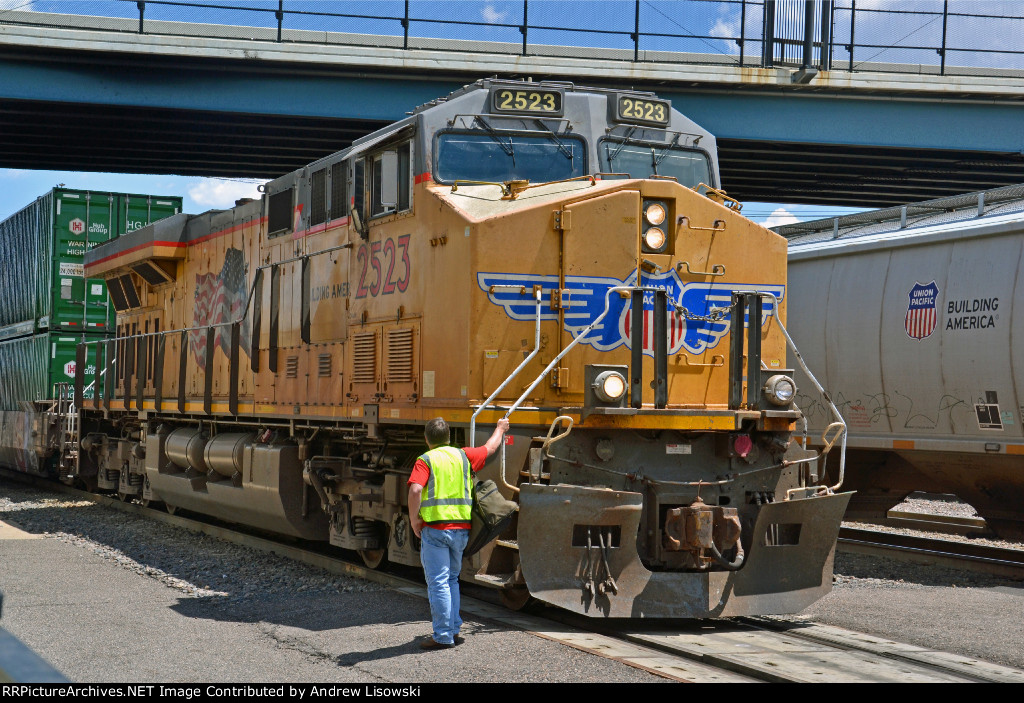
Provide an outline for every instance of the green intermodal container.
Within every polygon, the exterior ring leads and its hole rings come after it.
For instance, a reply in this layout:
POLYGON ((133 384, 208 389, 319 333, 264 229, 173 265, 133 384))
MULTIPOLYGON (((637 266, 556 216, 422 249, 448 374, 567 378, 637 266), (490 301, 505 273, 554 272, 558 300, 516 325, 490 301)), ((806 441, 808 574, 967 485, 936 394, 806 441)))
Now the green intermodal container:
MULTIPOLYGON (((46 332, 25 337, 0 342, 0 410, 21 410, 20 401, 30 401, 52 399, 57 395, 54 389, 57 383, 74 383, 77 344, 84 340, 82 335, 63 332, 46 332)), ((104 339, 103 335, 94 334, 85 336, 86 341, 104 339)), ((95 369, 86 368, 86 378, 92 378, 95 369)), ((89 388, 88 398, 93 396, 89 388)))
POLYGON ((59 330, 92 333, 113 332, 115 314, 102 279, 84 279, 83 254, 99 244, 181 211, 183 199, 179 196, 138 195, 55 188, 0 224, 0 275, 5 284, 0 287, 0 340, 46 330, 59 330))

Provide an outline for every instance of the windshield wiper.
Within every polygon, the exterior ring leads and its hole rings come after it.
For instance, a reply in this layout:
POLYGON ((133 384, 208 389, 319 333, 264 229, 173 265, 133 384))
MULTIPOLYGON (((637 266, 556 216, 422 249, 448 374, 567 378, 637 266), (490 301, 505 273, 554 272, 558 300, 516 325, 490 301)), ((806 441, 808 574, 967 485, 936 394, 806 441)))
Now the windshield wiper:
POLYGON ((515 164, 515 155, 511 137, 508 138, 508 145, 504 142, 498 132, 487 122, 481 116, 475 116, 474 122, 478 122, 492 139, 499 145, 506 155, 512 158, 514 167, 515 164))
POLYGON ((680 133, 676 133, 675 137, 671 143, 662 149, 660 155, 657 155, 653 146, 651 148, 653 175, 659 175, 657 169, 658 166, 668 154, 678 143, 680 137, 680 133))
POLYGON ((614 151, 608 155, 609 168, 613 168, 613 163, 618 154, 627 144, 631 136, 636 130, 636 126, 631 126, 622 137, 614 151))
POLYGON ((559 139, 557 134, 543 123, 540 119, 533 120, 540 129, 547 132, 558 148, 559 150, 568 160, 572 161, 574 157, 570 149, 559 139))

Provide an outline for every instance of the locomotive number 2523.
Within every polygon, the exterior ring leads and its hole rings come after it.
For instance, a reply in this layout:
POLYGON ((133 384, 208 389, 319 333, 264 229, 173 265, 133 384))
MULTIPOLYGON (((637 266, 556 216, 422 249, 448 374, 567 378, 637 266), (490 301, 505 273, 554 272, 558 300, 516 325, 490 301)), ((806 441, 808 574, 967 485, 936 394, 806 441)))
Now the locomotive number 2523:
POLYGON ((408 251, 411 235, 403 235, 394 239, 390 238, 368 244, 362 244, 357 251, 357 262, 360 268, 359 282, 356 288, 355 299, 391 294, 396 291, 403 292, 407 289, 411 272, 411 266, 408 251))
POLYGON ((498 89, 492 93, 492 110, 497 113, 533 114, 537 113, 558 116, 562 115, 562 93, 556 90, 543 89, 527 90, 498 89))

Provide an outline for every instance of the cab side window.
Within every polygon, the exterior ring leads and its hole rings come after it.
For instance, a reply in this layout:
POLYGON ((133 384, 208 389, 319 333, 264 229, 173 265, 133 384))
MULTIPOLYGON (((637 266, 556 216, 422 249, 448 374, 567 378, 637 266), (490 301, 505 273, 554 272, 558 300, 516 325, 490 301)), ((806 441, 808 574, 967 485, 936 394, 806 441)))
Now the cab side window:
POLYGON ((346 183, 347 178, 346 167, 346 162, 337 162, 331 166, 331 186, 330 219, 332 220, 348 216, 349 203, 348 201, 346 183))
POLYGON ((293 189, 290 188, 268 196, 268 235, 273 236, 290 232, 292 227, 293 189))
POLYGON ((352 187, 353 203, 352 207, 360 214, 365 213, 365 196, 364 187, 365 189, 364 168, 365 160, 360 158, 354 162, 353 167, 352 187))
POLYGON ((310 196, 309 217, 308 226, 312 227, 326 222, 327 218, 327 168, 316 170, 311 176, 310 187, 310 196))
POLYGON ((398 211, 407 210, 411 207, 411 192, 412 176, 411 153, 411 142, 406 142, 398 148, 398 211))
POLYGON ((405 142, 393 148, 369 156, 366 160, 370 175, 370 217, 376 217, 408 210, 411 206, 411 181, 412 177, 411 160, 411 142, 405 142))

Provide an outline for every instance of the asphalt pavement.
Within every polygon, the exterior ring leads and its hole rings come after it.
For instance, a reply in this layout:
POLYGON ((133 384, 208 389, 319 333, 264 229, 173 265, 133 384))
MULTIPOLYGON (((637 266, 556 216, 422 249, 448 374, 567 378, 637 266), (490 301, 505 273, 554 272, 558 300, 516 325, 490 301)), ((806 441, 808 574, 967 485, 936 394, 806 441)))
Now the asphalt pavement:
POLYGON ((0 589, 4 594, 1 625, 74 682, 180 683, 255 682, 355 683, 506 682, 662 682, 666 680, 639 669, 482 619, 467 618, 463 631, 467 642, 455 648, 438 651, 422 651, 418 641, 430 632, 429 609, 425 600, 399 591, 272 593, 239 601, 217 596, 183 597, 182 591, 110 561, 81 546, 17 531, 9 526, 0 528, 0 589))

